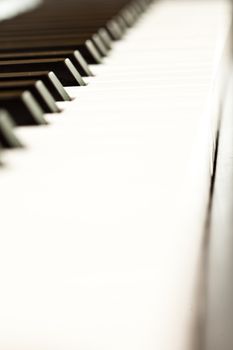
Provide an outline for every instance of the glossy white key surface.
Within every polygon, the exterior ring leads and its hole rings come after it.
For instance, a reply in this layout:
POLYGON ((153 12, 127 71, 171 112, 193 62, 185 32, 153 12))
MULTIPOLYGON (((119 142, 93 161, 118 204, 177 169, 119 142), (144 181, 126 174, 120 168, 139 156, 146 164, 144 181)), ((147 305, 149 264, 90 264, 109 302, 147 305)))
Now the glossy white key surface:
POLYGON ((164 1, 153 5, 149 11, 113 50, 103 65, 93 67, 97 77, 88 79, 88 86, 67 89, 76 99, 70 103, 61 103, 65 111, 58 115, 47 115, 51 126, 18 129, 18 134, 28 147, 25 151, 4 153, 5 167, 0 170, 0 210, 1 214, 0 257, 0 350, 190 350, 193 343, 197 301, 197 287, 200 252, 208 202, 212 147, 215 131, 214 117, 210 98, 227 30, 227 4, 223 1, 164 1))

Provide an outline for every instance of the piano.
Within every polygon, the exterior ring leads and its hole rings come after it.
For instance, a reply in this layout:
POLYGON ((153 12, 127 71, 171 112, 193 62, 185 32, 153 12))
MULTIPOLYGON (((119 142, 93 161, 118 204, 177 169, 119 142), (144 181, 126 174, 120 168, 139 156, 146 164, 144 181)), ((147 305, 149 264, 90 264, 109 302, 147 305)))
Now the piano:
POLYGON ((1 215, 0 254, 0 350, 233 350, 232 258, 233 159, 232 52, 232 5, 230 1, 160 0, 65 0, 18 1, 0 1, 0 208, 1 215))

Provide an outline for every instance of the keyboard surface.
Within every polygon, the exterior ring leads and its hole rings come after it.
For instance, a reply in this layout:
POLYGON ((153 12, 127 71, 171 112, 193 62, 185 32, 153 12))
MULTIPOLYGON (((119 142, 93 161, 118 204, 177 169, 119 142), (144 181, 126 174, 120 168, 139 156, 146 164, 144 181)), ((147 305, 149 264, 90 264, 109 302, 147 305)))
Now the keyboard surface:
MULTIPOLYGON (((12 350, 31 349, 52 350, 135 349, 186 350, 192 348, 195 336, 194 329, 196 317, 198 266, 209 195, 209 187, 212 168, 212 156, 216 124, 211 105, 211 93, 228 29, 228 5, 224 2, 204 2, 165 1, 153 3, 133 28, 129 29, 120 41, 110 40, 113 51, 101 55, 100 45, 95 46, 103 64, 94 64, 95 58, 83 43, 89 35, 65 41, 51 35, 41 49, 39 40, 15 40, 16 57, 10 58, 11 52, 0 46, 0 83, 20 104, 39 105, 39 109, 20 120, 14 134, 26 149, 1 151, 2 166, 0 170, 1 217, 0 268, 1 289, 0 294, 0 348, 12 350), (74 67, 75 61, 72 51, 75 45, 89 60, 88 73, 74 67), (48 93, 57 95, 65 87, 55 90, 57 79, 66 86, 55 105, 60 111, 48 112, 48 93), (26 81, 18 60, 27 63, 30 59, 28 52, 36 52, 26 81), (46 96, 42 102, 35 93, 35 84, 39 75, 44 84, 39 87, 46 96), (64 63, 64 53, 58 58, 51 58, 47 51, 56 52, 58 46, 59 52, 69 50, 70 59, 64 63), (16 71, 1 71, 1 62, 16 61, 16 71), (56 69, 54 77, 49 78, 48 59, 56 69), (26 85, 30 95, 21 97, 26 85), (67 78, 75 79, 76 85, 69 84, 67 78), (41 126, 30 125, 36 120, 41 126), (9 90, 13 84, 17 92, 9 90), (44 59, 47 66, 40 68, 44 59), (66 69, 69 78, 63 77, 66 69), (62 69, 55 61, 62 62, 62 69), (81 75, 74 75, 76 69, 81 75), (55 47, 48 46, 53 42, 55 47)), ((6 99, 5 90, 0 95, 0 102, 6 99)), ((105 13, 114 13, 112 8, 105 13)))

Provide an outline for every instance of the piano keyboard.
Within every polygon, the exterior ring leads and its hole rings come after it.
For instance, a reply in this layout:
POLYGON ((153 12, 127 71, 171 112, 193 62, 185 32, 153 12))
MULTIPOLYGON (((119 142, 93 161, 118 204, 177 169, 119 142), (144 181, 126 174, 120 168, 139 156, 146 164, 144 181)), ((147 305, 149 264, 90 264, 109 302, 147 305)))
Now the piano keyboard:
POLYGON ((199 309, 198 289, 202 243, 206 223, 218 121, 212 98, 220 62, 229 29, 229 3, 225 1, 168 1, 84 0, 45 0, 39 7, 9 20, 0 22, 0 133, 1 155, 0 180, 1 206, 0 277, 0 348, 8 350, 65 350, 122 349, 199 350, 199 335, 196 331, 199 309))

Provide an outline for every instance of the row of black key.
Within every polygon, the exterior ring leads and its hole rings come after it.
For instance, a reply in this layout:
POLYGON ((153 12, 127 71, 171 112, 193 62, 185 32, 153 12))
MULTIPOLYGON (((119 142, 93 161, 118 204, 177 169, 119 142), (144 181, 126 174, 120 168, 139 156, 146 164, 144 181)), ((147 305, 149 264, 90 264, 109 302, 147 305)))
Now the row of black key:
POLYGON ((13 19, 7 20, 0 23, 0 148, 15 148, 22 147, 22 143, 15 137, 14 126, 41 125, 47 124, 44 113, 59 113, 60 109, 57 106, 56 101, 67 101, 72 100, 65 90, 65 86, 86 86, 83 77, 93 76, 88 64, 99 64, 108 53, 112 46, 112 42, 121 38, 127 29, 131 27, 150 4, 152 0, 136 0, 132 2, 125 0, 94 0, 45 0, 40 7, 30 12, 19 15, 13 19))

